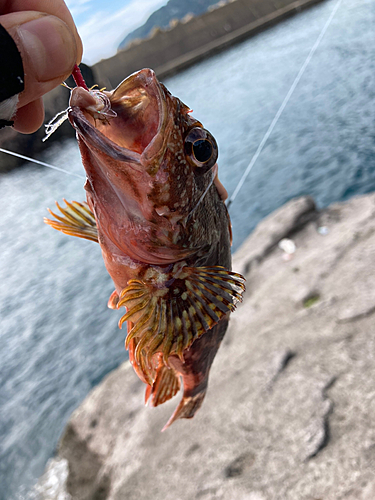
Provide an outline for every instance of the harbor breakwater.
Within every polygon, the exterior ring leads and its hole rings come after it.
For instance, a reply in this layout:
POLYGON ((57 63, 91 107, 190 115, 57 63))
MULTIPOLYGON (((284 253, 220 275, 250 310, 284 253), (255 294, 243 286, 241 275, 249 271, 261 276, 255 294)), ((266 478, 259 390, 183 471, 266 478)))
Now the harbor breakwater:
POLYGON ((168 30, 156 29, 148 39, 136 41, 127 48, 118 52, 115 56, 101 61, 92 67, 100 83, 110 88, 115 87, 123 80, 124 76, 146 67, 152 67, 159 78, 163 78, 179 71, 207 57, 249 37, 285 18, 323 0, 232 0, 206 12, 202 16, 188 18, 175 24, 168 30))

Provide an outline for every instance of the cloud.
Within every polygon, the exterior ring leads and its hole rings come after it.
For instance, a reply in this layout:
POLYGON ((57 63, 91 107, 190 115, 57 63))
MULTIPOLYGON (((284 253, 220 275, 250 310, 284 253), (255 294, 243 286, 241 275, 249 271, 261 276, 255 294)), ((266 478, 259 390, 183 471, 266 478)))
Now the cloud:
MULTIPOLYGON (((113 12, 109 10, 99 10, 93 13, 82 22, 77 18, 75 19, 77 23, 78 31, 83 41, 84 49, 83 61, 88 64, 93 64, 101 59, 109 57, 115 54, 119 44, 127 34, 147 20, 149 15, 167 2, 167 0, 132 0, 126 6, 113 12)), ((84 8, 92 10, 91 0, 71 0, 67 2, 73 12, 84 8)), ((106 4, 102 2, 101 7, 106 4)))
POLYGON ((67 5, 73 17, 77 20, 78 16, 86 12, 90 9, 90 5, 89 4, 93 2, 90 0, 64 0, 67 5))

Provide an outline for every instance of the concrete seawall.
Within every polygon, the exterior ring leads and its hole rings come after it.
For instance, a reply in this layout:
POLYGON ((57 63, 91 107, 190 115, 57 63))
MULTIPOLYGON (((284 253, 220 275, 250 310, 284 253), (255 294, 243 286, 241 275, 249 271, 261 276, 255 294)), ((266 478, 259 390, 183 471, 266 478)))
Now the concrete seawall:
POLYGON ((152 67, 160 79, 187 67, 208 56, 240 41, 293 14, 323 0, 234 0, 227 4, 184 22, 180 22, 169 30, 156 30, 151 38, 133 44, 127 49, 119 52, 113 57, 101 61, 93 66, 98 82, 110 88, 117 86, 127 75, 145 67, 152 67))

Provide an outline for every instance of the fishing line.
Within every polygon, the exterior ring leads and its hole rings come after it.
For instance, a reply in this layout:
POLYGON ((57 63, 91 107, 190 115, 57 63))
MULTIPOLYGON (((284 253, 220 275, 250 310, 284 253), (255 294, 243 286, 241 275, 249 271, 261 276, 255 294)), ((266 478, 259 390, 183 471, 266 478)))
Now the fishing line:
POLYGON ((69 175, 77 177, 83 179, 87 178, 86 177, 79 174, 73 173, 45 162, 34 159, 2 148, 0 148, 0 152, 4 153, 32 162, 49 168, 55 170, 62 172, 69 175))
POLYGON ((194 212, 200 204, 208 192, 210 188, 214 182, 215 179, 218 171, 218 167, 216 163, 212 171, 211 176, 211 180, 195 206, 190 212, 186 218, 186 222, 188 222, 194 212))
POLYGON ((313 56, 320 44, 338 9, 343 0, 338 0, 316 41, 310 51, 306 59, 281 105, 276 114, 263 138, 249 164, 236 187, 233 193, 227 202, 227 207, 228 209, 237 196, 245 181, 261 153, 264 147, 279 119, 289 101, 313 56))

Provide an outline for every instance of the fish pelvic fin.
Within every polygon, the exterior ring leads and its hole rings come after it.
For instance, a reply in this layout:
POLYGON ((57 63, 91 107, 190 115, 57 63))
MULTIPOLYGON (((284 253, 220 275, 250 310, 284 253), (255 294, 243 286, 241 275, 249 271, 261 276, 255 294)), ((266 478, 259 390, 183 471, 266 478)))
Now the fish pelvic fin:
POLYGON ((75 201, 69 202, 64 199, 66 207, 61 207, 57 201, 56 204, 62 215, 57 215, 49 209, 47 209, 56 220, 51 220, 47 218, 44 218, 44 222, 55 229, 60 231, 65 234, 82 238, 93 241, 98 242, 98 235, 95 217, 85 201, 81 203, 75 201))
POLYGON ((163 426, 162 432, 172 425, 172 423, 179 419, 184 418, 188 419, 193 418, 196 412, 201 406, 205 397, 206 389, 203 390, 192 396, 185 395, 185 393, 178 406, 164 427, 163 426))
POLYGON ((113 309, 117 309, 118 306, 119 296, 116 290, 114 290, 111 295, 109 299, 107 304, 108 308, 113 309))
POLYGON ((125 343, 126 350, 134 338, 136 342, 133 360, 138 369, 145 373, 143 378, 151 385, 155 381, 152 358, 160 352, 164 366, 169 366, 168 357, 176 354, 184 364, 183 353, 202 335, 230 313, 242 299, 245 278, 220 266, 192 268, 178 262, 168 274, 157 268, 150 268, 144 280, 130 280, 127 287, 121 291, 117 307, 126 306, 127 312, 119 321, 120 329, 125 321, 131 321, 133 326, 128 332, 125 343))
POLYGON ((152 385, 148 385, 145 394, 145 404, 150 403, 150 406, 155 407, 167 401, 175 396, 180 389, 181 385, 180 377, 173 368, 168 367, 163 364, 161 364, 157 370, 155 380, 152 385))

